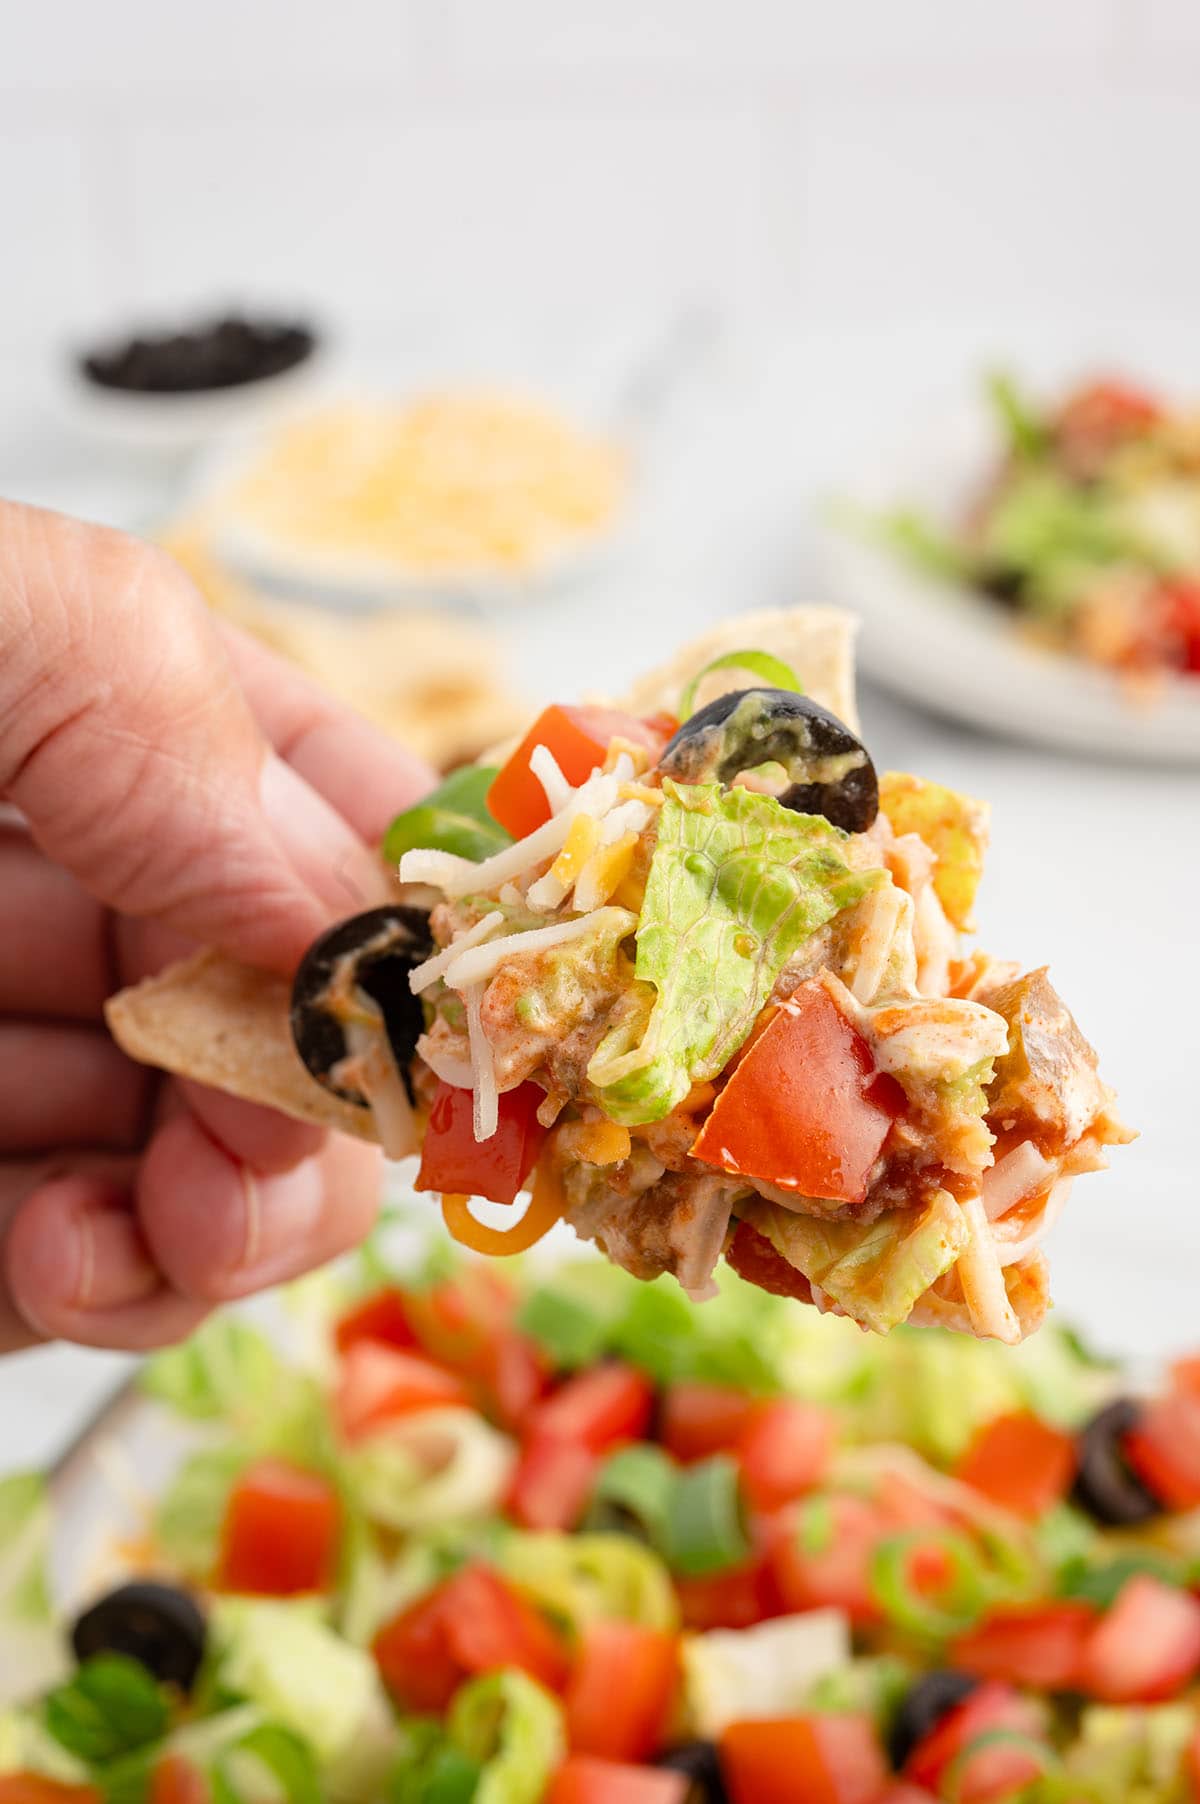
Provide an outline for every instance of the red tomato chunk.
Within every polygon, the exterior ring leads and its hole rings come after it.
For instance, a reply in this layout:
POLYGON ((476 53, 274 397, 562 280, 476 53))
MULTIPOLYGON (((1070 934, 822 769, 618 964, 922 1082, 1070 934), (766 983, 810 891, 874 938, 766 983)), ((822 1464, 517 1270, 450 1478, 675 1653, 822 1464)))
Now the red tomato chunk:
POLYGON ((500 1204, 512 1203, 525 1183, 541 1151, 547 1131, 537 1120, 537 1111, 544 1099, 544 1090, 530 1081, 500 1095, 497 1132, 484 1142, 475 1141, 472 1091, 439 1083, 423 1139, 420 1166, 414 1188, 418 1190, 480 1197, 500 1204))
POLYGON ((574 1528, 583 1515, 592 1492, 599 1463, 598 1456, 580 1442, 535 1433, 524 1443, 511 1481, 507 1501, 508 1512, 520 1525, 531 1530, 564 1531, 574 1528))
POLYGON ((692 1149, 693 1157, 730 1172, 756 1177, 807 1196, 858 1204, 866 1197, 870 1175, 893 1121, 904 1111, 904 1094, 892 1078, 876 1072, 867 1043, 841 1012, 823 985, 815 981, 803 985, 785 1002, 742 1059, 721 1092, 692 1149))
POLYGON ((617 1763, 588 1756, 572 1755, 557 1770, 546 1793, 544 1804, 686 1804, 689 1784, 683 1775, 668 1771, 617 1763))
POLYGON ((820 1804, 876 1804, 888 1776, 871 1719, 850 1714, 822 1717, 753 1720, 730 1723, 719 1740, 721 1766, 733 1804, 820 1804))
POLYGON ((602 1620, 587 1626, 582 1635, 565 1695, 568 1742, 572 1751, 618 1761, 635 1762, 649 1760, 665 1742, 679 1678, 679 1651, 676 1636, 629 1622, 602 1620))
POLYGON ((736 1449, 745 1496, 752 1508, 762 1512, 773 1511, 810 1491, 826 1473, 834 1449, 835 1429, 830 1414, 817 1406, 793 1399, 781 1399, 760 1404, 740 1437, 736 1449))
POLYGON ((1175 1589, 1148 1575, 1136 1575, 1126 1583, 1109 1612, 1095 1628, 1083 1651, 1080 1672, 1080 1689, 1105 1702, 1117 1704, 1158 1702, 1170 1698, 1192 1680, 1200 1666, 1200 1604, 1191 1594, 1175 1589))
POLYGON ((355 1342, 343 1359, 335 1399, 336 1416, 347 1439, 356 1441, 390 1422, 431 1409, 470 1406, 472 1396, 461 1378, 426 1359, 370 1340, 355 1342))
POLYGON ((232 1486, 222 1525, 219 1579, 224 1590, 263 1595, 286 1596, 326 1590, 335 1577, 341 1522, 340 1504, 334 1486, 321 1476, 279 1460, 262 1460, 249 1467, 232 1486))
POLYGON ((950 1665, 983 1678, 1052 1691, 1078 1688, 1084 1646, 1097 1621, 1096 1611, 1082 1601, 1065 1600, 1034 1607, 1015 1606, 999 1609, 953 1644, 950 1665))
POLYGON ((418 1344, 404 1294, 396 1288, 387 1288, 364 1299, 339 1319, 334 1333, 338 1352, 344 1353, 360 1340, 370 1340, 401 1349, 411 1349, 418 1344))
POLYGON ((479 1563, 468 1565, 401 1612, 379 1631, 372 1646, 382 1680, 396 1702, 413 1710, 439 1712, 446 1708, 460 1685, 470 1676, 516 1666, 552 1690, 560 1688, 567 1674, 567 1660, 559 1637, 542 1615, 487 1566, 479 1563))
POLYGON ((620 1443, 641 1438, 648 1432, 655 1395, 649 1378, 636 1368, 613 1360, 569 1378, 529 1414, 529 1434, 577 1442, 597 1455, 620 1443))
POLYGON ((1075 1475, 1076 1455, 1074 1438, 1048 1425, 1029 1412, 998 1416, 979 1430, 961 1460, 957 1476, 997 1504, 1034 1521, 1066 1496, 1075 1475))

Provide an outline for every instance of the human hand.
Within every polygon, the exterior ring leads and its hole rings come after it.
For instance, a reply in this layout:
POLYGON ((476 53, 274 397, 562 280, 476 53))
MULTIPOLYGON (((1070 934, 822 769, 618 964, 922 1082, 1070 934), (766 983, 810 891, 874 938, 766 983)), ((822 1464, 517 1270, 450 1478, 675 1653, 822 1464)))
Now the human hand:
POLYGON ((149 1070, 124 1058, 103 1027, 104 997, 200 943, 286 974, 328 922, 386 897, 386 879, 373 851, 389 819, 433 781, 427 769, 250 639, 215 622, 183 573, 162 553, 117 533, 0 501, 0 797, 20 813, 0 826, 0 1352, 57 1336, 101 1347, 146 1348, 185 1336, 213 1304, 277 1283, 322 1263, 364 1236, 377 1208, 380 1163, 374 1148, 149 1070))

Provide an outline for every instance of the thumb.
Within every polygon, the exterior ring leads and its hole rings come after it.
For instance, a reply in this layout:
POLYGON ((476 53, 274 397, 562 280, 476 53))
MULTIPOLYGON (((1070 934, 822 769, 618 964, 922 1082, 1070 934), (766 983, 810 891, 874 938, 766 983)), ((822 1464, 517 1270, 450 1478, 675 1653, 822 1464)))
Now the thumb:
POLYGON ((267 748, 205 608, 186 577, 164 554, 121 534, 0 501, 0 794, 22 810, 40 847, 104 903, 127 914, 157 917, 176 930, 239 958, 287 971, 329 919, 374 898, 382 875, 376 860, 335 811, 267 748))

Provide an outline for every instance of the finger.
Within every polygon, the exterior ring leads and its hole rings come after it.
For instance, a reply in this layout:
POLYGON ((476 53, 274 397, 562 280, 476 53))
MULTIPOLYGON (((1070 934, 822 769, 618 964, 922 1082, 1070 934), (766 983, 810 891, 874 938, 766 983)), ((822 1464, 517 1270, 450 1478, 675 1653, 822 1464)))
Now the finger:
POLYGON ((275 751, 314 789, 327 799, 368 845, 377 845, 394 816, 433 787, 437 773, 378 728, 334 699, 317 685, 239 629, 222 622, 221 631, 249 704, 275 751))
POLYGON ((125 536, 0 502, 0 656, 4 701, 0 711, 0 794, 22 809, 40 846, 95 896, 126 913, 158 917, 185 934, 253 962, 288 971, 331 916, 345 911, 347 884, 368 896, 381 881, 378 862, 336 811, 267 748, 204 603, 178 568, 162 554, 125 536))
POLYGON ((0 1021, 0 1155, 26 1154, 66 1147, 129 1149, 138 1144, 148 1112, 155 1074, 127 1059, 101 1030, 84 1027, 0 1021))
POLYGON ((99 1020, 105 998, 112 987, 106 912, 67 872, 44 857, 25 830, 0 827, 0 1012, 47 1015, 76 1020, 99 1020))
POLYGON ((170 1291, 155 1266, 135 1216, 127 1189, 102 1176, 76 1173, 50 1177, 37 1185, 15 1210, 2 1245, 2 1271, 9 1303, 0 1305, 0 1352, 46 1339, 64 1339, 96 1347, 144 1350, 178 1341, 195 1328, 206 1313, 205 1305, 170 1291))
POLYGON ((339 1135, 328 1136, 319 1154, 284 1173, 255 1174, 209 1137, 198 1122, 184 1115, 168 1123, 156 1135, 142 1161, 136 1191, 139 1218, 155 1260, 174 1287, 186 1295, 209 1302, 224 1301, 275 1285, 320 1265, 359 1242, 370 1229, 377 1211, 382 1166, 376 1149, 339 1135))
POLYGON ((285 1172, 320 1153, 326 1135, 322 1129, 196 1083, 180 1079, 175 1085, 193 1115, 200 1121, 210 1138, 218 1142, 230 1155, 250 1166, 259 1175, 285 1172))

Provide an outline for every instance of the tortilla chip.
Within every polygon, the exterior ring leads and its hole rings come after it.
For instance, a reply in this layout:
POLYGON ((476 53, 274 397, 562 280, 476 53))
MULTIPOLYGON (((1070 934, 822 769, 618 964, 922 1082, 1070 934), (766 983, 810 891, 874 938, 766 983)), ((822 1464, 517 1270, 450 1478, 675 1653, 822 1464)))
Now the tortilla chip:
MULTIPOLYGON (((807 694, 834 713, 855 731, 858 726, 854 670, 854 643, 858 623, 854 616, 836 608, 814 606, 758 611, 733 615, 676 654, 670 661, 635 682, 621 704, 633 713, 676 712, 685 685, 711 661, 732 651, 753 649, 768 652, 791 666, 807 694)), ((700 684, 695 704, 702 707, 724 693, 762 681, 751 673, 732 668, 713 673, 700 684)))
POLYGON ((337 1128, 365 1139, 376 1139, 371 1112, 341 1101, 315 1082, 295 1051, 289 1025, 290 985, 282 978, 205 951, 165 968, 162 972, 114 995, 106 1005, 106 1017, 115 1041, 130 1057, 319 1126, 337 1128))
MULTIPOLYGON (((366 1139, 376 1139, 370 1112, 338 1101, 309 1076, 294 1049, 288 1024, 289 987, 284 980, 205 952, 173 966, 110 999, 105 1011, 112 1035, 128 1056, 307 1121, 344 1130, 366 1139)), ((832 608, 800 608, 738 615, 703 636, 668 664, 637 682, 622 704, 639 714, 677 707, 681 689, 706 663, 728 651, 753 647, 773 653, 792 666, 808 693, 852 726, 858 724, 853 694, 853 617, 832 608)), ((746 683, 739 671, 719 671, 700 688, 700 703, 746 683)))

